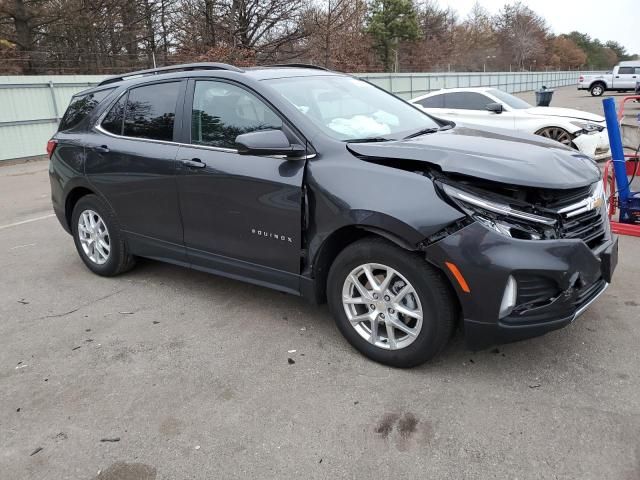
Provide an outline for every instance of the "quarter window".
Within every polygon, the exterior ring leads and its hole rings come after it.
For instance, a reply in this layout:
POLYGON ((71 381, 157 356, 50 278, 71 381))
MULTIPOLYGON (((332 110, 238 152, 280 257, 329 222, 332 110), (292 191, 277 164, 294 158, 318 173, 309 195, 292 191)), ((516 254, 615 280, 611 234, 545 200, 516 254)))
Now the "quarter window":
POLYGON ((194 144, 226 148, 237 148, 235 140, 238 135, 259 130, 282 129, 283 124, 279 117, 263 102, 250 92, 229 83, 213 81, 196 81, 192 110, 191 141, 194 144))
POLYGON ((180 86, 179 82, 164 83, 148 85, 131 89, 128 95, 126 106, 124 122, 124 135, 130 137, 144 138, 167 141, 172 141, 177 98, 180 86))
POLYGON ((444 108, 444 95, 435 95, 423 99, 416 102, 423 107, 428 108, 444 108))
POLYGON ((124 111, 127 95, 125 94, 116 102, 105 117, 101 125, 103 129, 111 133, 118 135, 122 135, 123 124, 124 116, 124 111))
POLYGON ((111 93, 115 89, 111 88, 95 92, 73 97, 60 123, 59 130, 62 131, 69 130, 77 125, 92 112, 95 107, 111 93))
POLYGON ((455 93, 449 93, 445 94, 444 104, 446 109, 484 110, 485 110, 487 105, 492 102, 489 98, 481 94, 473 92, 459 92, 455 93))

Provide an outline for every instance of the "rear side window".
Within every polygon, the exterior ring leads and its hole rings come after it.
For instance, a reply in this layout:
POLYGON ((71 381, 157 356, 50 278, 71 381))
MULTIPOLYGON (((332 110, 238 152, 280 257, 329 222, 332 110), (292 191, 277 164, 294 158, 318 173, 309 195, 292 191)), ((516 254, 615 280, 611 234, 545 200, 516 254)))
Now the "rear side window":
POLYGON ((444 108, 444 95, 435 95, 430 97, 425 98, 416 102, 423 107, 428 108, 444 108))
POLYGON ((59 131, 63 131, 68 130, 76 126, 93 111, 95 107, 111 93, 114 89, 112 88, 83 95, 75 96, 72 99, 59 125, 59 131))
POLYGON ((459 92, 455 93, 447 93, 444 100, 445 108, 450 109, 481 110, 485 110, 487 105, 492 102, 489 98, 481 94, 473 92, 459 92))
POLYGON ((124 135, 130 137, 144 138, 168 141, 172 141, 177 99, 179 94, 180 82, 168 82, 170 83, 155 84, 134 88, 129 91, 124 118, 124 135))
POLYGON ((105 117, 101 125, 102 128, 108 132, 118 135, 122 135, 125 105, 127 95, 125 94, 116 102, 105 117))

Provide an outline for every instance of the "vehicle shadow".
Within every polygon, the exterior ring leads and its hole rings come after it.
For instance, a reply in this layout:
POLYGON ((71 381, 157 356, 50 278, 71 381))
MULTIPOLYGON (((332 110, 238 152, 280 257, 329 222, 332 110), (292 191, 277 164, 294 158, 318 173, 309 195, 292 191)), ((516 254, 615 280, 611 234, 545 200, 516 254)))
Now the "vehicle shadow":
MULTIPOLYGON (((400 370, 377 364, 364 358, 348 344, 336 328, 326 304, 312 305, 302 298, 292 295, 230 279, 150 260, 140 260, 138 266, 125 276, 129 281, 167 285, 178 293, 188 292, 191 304, 205 303, 212 298, 233 298, 234 303, 241 304, 258 315, 261 328, 281 328, 284 323, 298 330, 311 329, 318 340, 318 345, 327 345, 333 348, 329 355, 347 355, 349 362, 367 362, 367 368, 394 371, 400 370)), ((558 370, 570 370, 575 367, 577 357, 583 354, 588 343, 594 339, 594 326, 598 324, 599 308, 595 306, 571 326, 536 338, 509 344, 495 346, 475 352, 466 349, 463 330, 458 327, 448 346, 433 361, 406 371, 409 375, 421 377, 446 374, 452 380, 459 376, 467 376, 469 372, 497 379, 505 375, 521 375, 525 378, 531 377, 531 388, 537 388, 535 378, 541 370, 552 367, 558 370)), ((313 355, 307 355, 307 361, 313 361, 313 355)), ((335 362, 348 361, 336 357, 335 362)))

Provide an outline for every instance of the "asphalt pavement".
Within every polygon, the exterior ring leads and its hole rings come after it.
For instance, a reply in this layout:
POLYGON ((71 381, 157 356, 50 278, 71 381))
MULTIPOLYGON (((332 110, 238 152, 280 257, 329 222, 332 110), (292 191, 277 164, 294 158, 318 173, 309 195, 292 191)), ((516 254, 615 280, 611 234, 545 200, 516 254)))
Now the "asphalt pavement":
POLYGON ((621 237, 620 262, 613 284, 597 303, 571 326, 539 338, 473 353, 466 350, 460 332, 442 355, 428 364, 408 371, 377 365, 355 352, 339 334, 325 306, 311 306, 302 299, 250 285, 152 261, 141 261, 134 271, 114 279, 101 278, 88 271, 76 253, 71 237, 64 232, 51 212, 46 161, 0 167, 0 479, 52 479, 150 480, 157 479, 384 479, 640 479, 640 238, 621 237))

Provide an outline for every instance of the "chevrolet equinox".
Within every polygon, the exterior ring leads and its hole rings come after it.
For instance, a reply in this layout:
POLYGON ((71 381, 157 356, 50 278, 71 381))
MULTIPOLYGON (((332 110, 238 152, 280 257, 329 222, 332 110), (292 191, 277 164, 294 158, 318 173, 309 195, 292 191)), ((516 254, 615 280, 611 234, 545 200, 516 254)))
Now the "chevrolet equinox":
POLYGON ((312 66, 288 65, 242 69, 223 64, 203 63, 160 68, 109 78, 73 97, 56 133, 47 145, 53 206, 60 223, 73 237, 79 255, 91 272, 110 277, 130 270, 138 256, 164 261, 303 296, 316 303, 326 301, 340 331, 355 348, 377 362, 405 368, 427 361, 443 349, 460 323, 470 349, 537 336, 570 324, 607 288, 617 261, 617 238, 611 234, 600 172, 593 160, 550 139, 515 132, 459 125, 433 117, 397 97, 357 78, 312 66))

